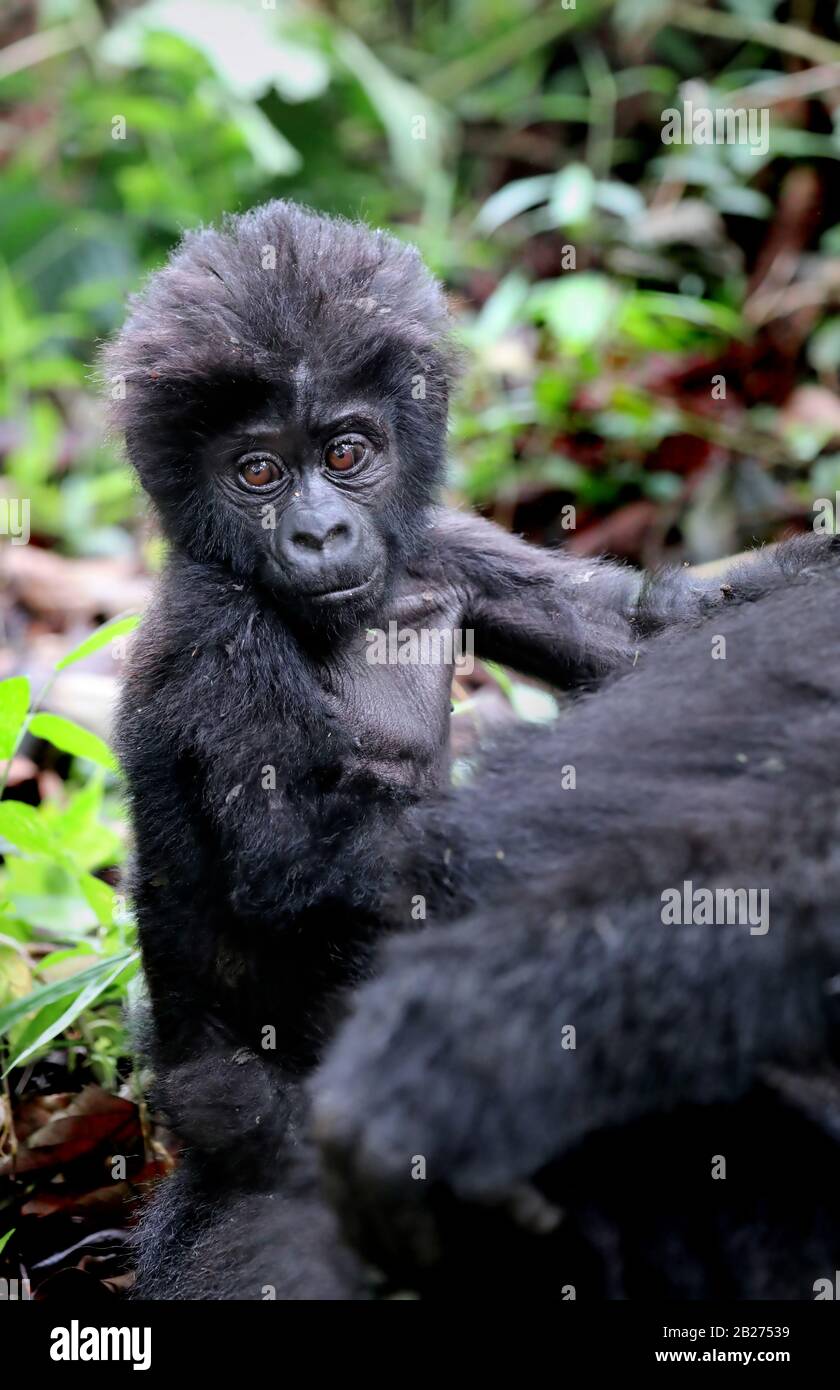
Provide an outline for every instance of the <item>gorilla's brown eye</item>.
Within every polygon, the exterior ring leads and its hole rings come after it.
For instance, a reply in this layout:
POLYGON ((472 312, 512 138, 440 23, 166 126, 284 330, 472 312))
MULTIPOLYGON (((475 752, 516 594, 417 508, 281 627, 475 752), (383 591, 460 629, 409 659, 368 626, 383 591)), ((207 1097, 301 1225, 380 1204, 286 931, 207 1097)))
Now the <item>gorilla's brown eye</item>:
POLYGON ((339 472, 346 472, 353 468, 364 458, 366 451, 365 445, 359 441, 347 440, 336 440, 327 446, 324 456, 324 461, 329 469, 339 472))
POLYGON ((250 487, 264 487, 277 481, 280 476, 280 471, 275 459, 262 455, 254 455, 247 458, 242 462, 239 473, 240 479, 250 487))

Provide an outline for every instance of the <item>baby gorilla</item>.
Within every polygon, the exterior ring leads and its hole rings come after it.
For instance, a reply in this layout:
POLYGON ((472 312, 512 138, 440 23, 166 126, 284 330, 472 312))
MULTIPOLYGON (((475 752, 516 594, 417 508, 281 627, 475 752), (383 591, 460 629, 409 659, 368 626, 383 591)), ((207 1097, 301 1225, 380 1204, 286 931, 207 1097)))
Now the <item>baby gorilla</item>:
POLYGON ((134 303, 126 326, 104 356, 117 425, 171 547, 156 601, 138 636, 122 699, 118 738, 136 836, 134 890, 151 1011, 149 1038, 159 1101, 190 1155, 185 1183, 260 1186, 275 1179, 283 1143, 299 1127, 301 1087, 334 1027, 337 994, 368 972, 368 946, 382 928, 381 897, 396 875, 384 836, 410 806, 447 785, 451 663, 373 664, 370 631, 472 632, 476 652, 570 689, 633 665, 640 635, 694 613, 710 599, 681 572, 650 588, 629 570, 533 549, 487 522, 439 507, 453 356, 443 295, 412 249, 388 236, 276 202, 214 230, 192 233, 134 303))

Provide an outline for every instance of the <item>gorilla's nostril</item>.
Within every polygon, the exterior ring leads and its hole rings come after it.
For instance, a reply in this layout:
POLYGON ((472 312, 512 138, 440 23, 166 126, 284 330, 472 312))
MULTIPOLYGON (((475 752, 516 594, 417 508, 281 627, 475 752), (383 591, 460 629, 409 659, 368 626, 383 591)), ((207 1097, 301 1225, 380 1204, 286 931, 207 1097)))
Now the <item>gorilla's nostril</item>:
POLYGON ((341 522, 334 525, 329 531, 324 539, 324 546, 328 547, 338 542, 344 543, 349 539, 350 533, 350 529, 346 523, 341 522))
POLYGON ((318 551, 322 549, 326 538, 318 536, 311 532, 297 531, 292 536, 292 543, 294 547, 305 550, 318 551))
POLYGON ((350 529, 346 523, 340 521, 326 531, 319 534, 310 530, 299 530, 294 532, 292 536, 292 543, 296 548, 316 552, 332 548, 338 543, 345 543, 350 535, 350 529))

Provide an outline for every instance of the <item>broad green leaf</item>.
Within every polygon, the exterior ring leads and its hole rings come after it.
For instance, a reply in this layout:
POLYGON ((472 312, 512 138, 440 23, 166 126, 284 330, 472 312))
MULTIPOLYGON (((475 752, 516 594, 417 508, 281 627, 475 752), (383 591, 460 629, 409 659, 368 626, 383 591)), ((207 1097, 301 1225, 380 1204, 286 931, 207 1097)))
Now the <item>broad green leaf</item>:
MULTIPOLYGON (((72 941, 85 938, 96 924, 96 916, 80 891, 78 896, 70 896, 65 893, 59 894, 44 893, 40 895, 15 892, 12 896, 13 905, 20 919, 25 922, 34 930, 48 935, 50 940, 61 941, 72 941)), ((11 862, 22 863, 35 863, 35 860, 25 861, 20 859, 16 861, 7 860, 7 868, 11 862)), ((36 862, 44 865, 52 861, 42 858, 36 862)))
POLYGON ((54 802, 40 808, 50 828, 80 870, 93 870, 102 866, 121 862, 124 854, 122 842, 114 830, 101 819, 103 797, 104 771, 98 769, 82 789, 72 794, 66 807, 62 809, 54 802))
POLYGON ((66 1009, 66 1001, 62 999, 42 1007, 35 1015, 11 1040, 10 1047, 15 1056, 22 1054, 58 1019, 62 1016, 66 1009))
POLYGON ((834 498, 835 494, 840 492, 840 453, 825 454, 814 464, 806 491, 809 503, 812 498, 834 498))
MULTIPOLYGON (((34 1028, 34 1022, 25 1031, 26 1043, 11 1061, 4 1075, 21 1064, 65 1029, 108 988, 131 963, 139 958, 139 953, 132 953, 127 959, 114 966, 113 958, 106 964, 114 967, 105 973, 98 967, 91 968, 99 971, 99 978, 91 980, 72 1000, 67 1009, 56 1018, 53 1007, 43 1021, 43 1029, 33 1041, 29 1040, 34 1028)), ((83 972, 73 978, 73 983, 78 984, 82 974, 88 972, 83 972)))
POLYGON ((99 628, 78 646, 59 660, 56 664, 56 671, 60 671, 100 649, 116 638, 127 634, 135 630, 141 621, 141 615, 135 614, 105 624, 99 628))
POLYGON ((116 759, 106 743, 96 735, 78 725, 74 722, 61 716, 50 714, 37 714, 31 720, 29 729, 33 736, 45 739, 62 751, 78 757, 83 757, 115 772, 119 768, 116 759))
POLYGON ((597 206, 617 216, 627 219, 641 215, 645 209, 645 200, 642 194, 636 187, 619 181, 603 180, 596 185, 594 199, 597 206))
POLYGON ((145 37, 159 33, 178 36, 204 56, 227 91, 244 99, 259 100, 272 86, 286 102, 313 100, 325 90, 331 77, 327 61, 317 49, 291 40, 281 30, 275 9, 252 7, 230 0, 150 0, 111 28, 102 40, 101 50, 107 61, 120 66, 141 65, 146 59, 145 37))
POLYGON ((133 951, 110 957, 70 977, 54 981, 40 987, 24 998, 13 1001, 0 1009, 0 1035, 4 1035, 24 1017, 71 994, 75 994, 100 981, 116 966, 116 973, 139 959, 139 952, 133 951))
POLYGON ((550 693, 520 682, 514 682, 511 694, 511 703, 518 718, 529 722, 542 723, 550 722, 558 717, 558 703, 550 693))
POLYGON ((808 359, 815 370, 819 372, 834 372, 840 365, 840 317, 835 316, 825 320, 813 335, 808 346, 808 359))
POLYGON ((4 1003, 11 999, 21 998, 30 992, 32 985, 32 978, 30 968, 23 954, 12 946, 0 945, 0 1002, 4 1003))
POLYGON ((112 958, 115 953, 107 953, 99 950, 94 942, 87 941, 77 946, 53 951, 39 961, 38 969, 45 982, 71 977, 93 964, 98 964, 107 957, 112 958))
POLYGON ((608 277, 595 272, 580 272, 535 287, 529 302, 534 313, 545 320, 562 349, 570 353, 580 353, 594 344, 614 328, 620 293, 608 277))
POLYGON ((20 676, 0 681, 0 760, 4 761, 12 757, 29 708, 30 698, 30 690, 28 678, 20 676))
POLYGON ((488 347, 492 350, 500 338, 518 322, 530 288, 526 278, 517 272, 513 272, 504 278, 485 302, 472 325, 465 332, 471 345, 477 348, 488 347))
POLYGON ((549 203, 549 212, 552 225, 563 227, 568 226, 579 226, 588 220, 592 212, 594 202, 596 185, 594 177, 587 165, 573 161, 561 171, 556 178, 549 203))
POLYGON ((19 849, 26 853, 42 856, 60 857, 61 853, 60 848, 36 810, 25 803, 14 801, 5 801, 0 804, 0 836, 19 849))
POLYGON ((507 184, 489 197, 477 214, 475 226, 484 234, 491 235, 502 225, 525 212, 545 202, 550 195, 555 182, 555 175, 547 174, 515 180, 507 184))
POLYGON ((745 325, 737 312, 725 305, 713 301, 657 291, 635 290, 627 305, 634 310, 641 310, 648 315, 681 320, 701 328, 708 329, 738 338, 746 337, 745 325))
POLYGON ((231 98, 231 112, 258 168, 266 174, 277 176, 296 173, 302 165, 302 159, 299 153, 265 115, 258 105, 247 102, 236 102, 231 98))
POLYGON ((394 75, 354 33, 346 31, 339 36, 336 46, 337 55, 352 75, 361 85, 384 127, 394 165, 399 174, 416 189, 427 193, 430 181, 442 170, 448 134, 448 116, 424 91, 394 75))
POLYGON ((87 901, 96 914, 98 921, 105 926, 112 926, 114 922, 114 904, 115 894, 114 890, 110 885, 90 874, 84 873, 79 876, 79 885, 87 901))

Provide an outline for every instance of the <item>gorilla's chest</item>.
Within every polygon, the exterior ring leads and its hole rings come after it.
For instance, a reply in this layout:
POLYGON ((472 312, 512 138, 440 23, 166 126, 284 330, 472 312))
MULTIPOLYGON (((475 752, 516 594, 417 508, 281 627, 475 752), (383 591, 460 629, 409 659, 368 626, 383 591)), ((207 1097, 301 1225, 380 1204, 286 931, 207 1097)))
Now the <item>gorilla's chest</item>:
POLYGON ((348 740, 347 773, 366 772, 387 783, 422 790, 444 778, 448 764, 450 697, 453 675, 470 660, 469 636, 457 629, 457 603, 436 592, 412 590, 397 595, 371 626, 358 633, 319 667, 319 680, 328 710, 348 740))

